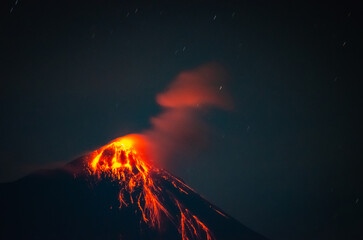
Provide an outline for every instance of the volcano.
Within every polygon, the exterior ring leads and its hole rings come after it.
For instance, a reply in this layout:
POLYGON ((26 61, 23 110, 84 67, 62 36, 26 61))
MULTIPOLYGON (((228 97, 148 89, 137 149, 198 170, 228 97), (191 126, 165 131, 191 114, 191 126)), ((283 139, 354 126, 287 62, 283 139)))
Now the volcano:
POLYGON ((123 239, 127 240, 142 239, 179 240, 224 240, 233 239, 262 240, 266 238, 249 229, 202 197, 180 179, 174 176, 164 169, 157 167, 149 160, 145 150, 142 137, 135 135, 130 135, 115 140, 101 148, 77 159, 58 169, 38 171, 12 183, 5 183, 0 185, 0 197, 1 224, 0 239, 123 239))

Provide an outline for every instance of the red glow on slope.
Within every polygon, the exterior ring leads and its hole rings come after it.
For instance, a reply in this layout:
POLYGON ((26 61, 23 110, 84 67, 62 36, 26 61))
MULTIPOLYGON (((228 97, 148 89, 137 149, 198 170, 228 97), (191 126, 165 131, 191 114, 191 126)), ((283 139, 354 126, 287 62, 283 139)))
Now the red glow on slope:
POLYGON ((158 198, 156 193, 159 191, 154 185, 153 180, 150 176, 151 167, 149 163, 144 160, 145 152, 145 142, 141 136, 137 135, 129 135, 124 137, 116 139, 116 140, 94 152, 95 155, 89 165, 91 170, 91 174, 98 176, 98 178, 104 177, 108 177, 119 182, 121 189, 118 198, 120 202, 120 207, 128 205, 126 198, 129 197, 129 202, 133 205, 136 198, 137 204, 142 214, 143 221, 153 227, 160 227, 161 219, 162 214, 169 215, 168 211, 163 207, 158 198))
POLYGON ((120 191, 117 197, 120 203, 119 207, 127 207, 134 204, 140 211, 142 219, 141 220, 153 228, 160 229, 163 220, 173 219, 173 222, 178 222, 179 231, 183 240, 197 240, 202 239, 213 240, 211 232, 200 220, 181 204, 178 201, 175 196, 168 192, 169 196, 174 201, 180 212, 180 216, 172 216, 167 209, 160 197, 164 194, 163 189, 157 185, 153 178, 155 173, 160 175, 180 192, 186 194, 193 190, 177 179, 152 166, 144 157, 146 157, 146 142, 142 136, 138 135, 129 135, 117 139, 92 153, 92 160, 88 164, 90 174, 95 176, 99 179, 108 178, 118 183, 120 187, 120 191))
MULTIPOLYGON (((227 74, 219 64, 211 63, 189 71, 181 72, 170 85, 167 90, 157 95, 156 101, 163 109, 162 113, 151 119, 152 128, 141 135, 129 135, 117 139, 94 152, 88 166, 90 174, 99 178, 109 178, 118 183, 120 187, 118 198, 121 207, 133 205, 139 210, 142 220, 151 227, 160 229, 163 219, 168 219, 174 223, 178 223, 179 232, 183 240, 213 239, 211 232, 203 222, 189 210, 180 203, 172 193, 165 193, 154 176, 159 176, 170 184, 180 193, 187 195, 195 191, 181 181, 162 170, 152 166, 150 162, 166 163, 164 160, 169 158, 171 153, 182 151, 184 146, 203 144, 206 138, 206 126, 203 122, 199 110, 203 107, 214 107, 226 110, 232 109, 233 105, 228 93, 224 87, 227 74), (163 199, 163 195, 168 195, 180 213, 172 217, 163 199)), ((220 215, 227 217, 222 213, 216 210, 220 215)))
POLYGON ((181 204, 176 200, 176 203, 180 211, 181 218, 180 223, 179 231, 182 236, 183 240, 201 239, 214 240, 213 236, 211 232, 200 220, 181 204))

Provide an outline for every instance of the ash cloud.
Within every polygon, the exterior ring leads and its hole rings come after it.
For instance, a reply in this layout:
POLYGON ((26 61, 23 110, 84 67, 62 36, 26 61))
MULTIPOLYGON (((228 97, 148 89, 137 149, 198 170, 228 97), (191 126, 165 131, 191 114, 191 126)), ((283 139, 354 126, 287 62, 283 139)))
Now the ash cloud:
POLYGON ((171 155, 182 153, 186 151, 192 151, 203 146, 207 143, 207 137, 208 127, 204 121, 202 115, 211 108, 216 108, 226 110, 233 110, 233 105, 231 99, 225 87, 228 76, 225 70, 221 65, 214 63, 209 63, 192 70, 181 72, 168 87, 164 92, 160 93, 156 96, 156 100, 159 105, 163 107, 162 113, 155 117, 151 118, 152 128, 144 132, 143 135, 149 144, 152 159, 158 163, 164 165, 171 155))

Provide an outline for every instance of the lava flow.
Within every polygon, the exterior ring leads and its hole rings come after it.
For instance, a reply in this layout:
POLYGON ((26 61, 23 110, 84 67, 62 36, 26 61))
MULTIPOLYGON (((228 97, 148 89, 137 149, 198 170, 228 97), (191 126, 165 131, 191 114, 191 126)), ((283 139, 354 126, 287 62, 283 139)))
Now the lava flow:
POLYGON ((176 225, 182 240, 203 239, 211 240, 214 239, 213 235, 206 225, 196 216, 189 210, 184 207, 170 191, 163 191, 162 185, 159 183, 159 179, 163 179, 170 183, 175 189, 181 193, 186 194, 192 190, 182 182, 165 171, 152 166, 147 157, 145 150, 146 143, 142 136, 136 135, 129 135, 124 137, 116 139, 107 145, 92 153, 92 157, 88 164, 88 170, 90 174, 96 176, 99 180, 105 178, 110 179, 118 184, 120 190, 118 195, 119 207, 135 206, 141 213, 141 221, 145 222, 149 227, 159 230, 161 229, 161 225, 164 220, 169 221, 176 225), (177 210, 177 214, 171 213, 166 205, 165 198, 171 199, 173 204, 173 208, 177 210))

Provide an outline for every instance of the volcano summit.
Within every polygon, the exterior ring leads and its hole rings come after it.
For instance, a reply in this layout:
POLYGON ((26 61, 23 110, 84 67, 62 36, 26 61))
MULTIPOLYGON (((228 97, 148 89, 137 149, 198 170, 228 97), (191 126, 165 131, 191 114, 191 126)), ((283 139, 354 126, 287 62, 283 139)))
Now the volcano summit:
POLYGON ((144 142, 141 136, 135 135, 129 135, 113 141, 107 145, 87 155, 73 161, 62 168, 37 172, 14 182, 0 185, 2 222, 0 235, 0 239, 124 239, 128 240, 139 239, 211 240, 228 239, 264 240, 265 238, 250 230, 203 198, 181 180, 175 177, 163 169, 155 167, 147 158, 147 154, 143 149, 144 142))

